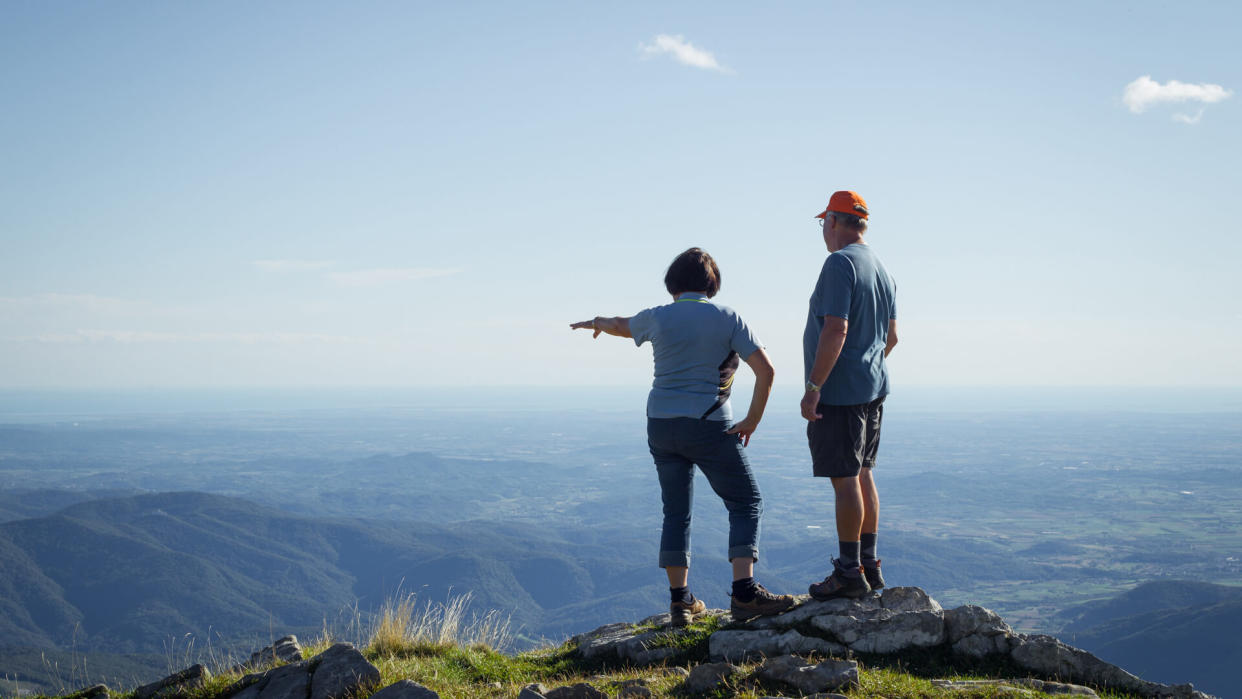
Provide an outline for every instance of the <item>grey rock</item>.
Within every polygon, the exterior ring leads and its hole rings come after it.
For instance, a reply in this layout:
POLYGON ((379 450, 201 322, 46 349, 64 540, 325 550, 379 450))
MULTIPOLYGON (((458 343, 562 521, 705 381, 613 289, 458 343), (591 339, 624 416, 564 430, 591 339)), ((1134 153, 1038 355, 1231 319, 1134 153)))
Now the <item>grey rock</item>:
POLYGON ((792 629, 783 632, 771 629, 754 630, 736 629, 716 631, 709 639, 709 656, 714 660, 724 660, 738 662, 793 653, 819 652, 829 655, 840 655, 845 653, 847 649, 839 644, 812 636, 805 636, 792 629))
POLYGON ((379 670, 364 658, 358 650, 348 643, 339 643, 334 645, 312 661, 313 676, 311 680, 310 699, 338 699, 359 689, 378 685, 381 679, 379 670))
POLYGON ((545 694, 548 690, 542 683, 532 683, 524 686, 518 696, 518 699, 546 699, 545 694))
POLYGON ((410 680, 401 680, 384 688, 372 695, 370 699, 440 699, 438 693, 422 685, 410 680))
POLYGON ((758 668, 757 675, 762 679, 787 685, 805 694, 845 688, 858 685, 858 669, 857 662, 831 659, 817 664, 809 664, 797 656, 786 655, 769 660, 758 668))
POLYGON ((929 647, 939 645, 945 641, 945 625, 941 611, 895 612, 887 608, 856 614, 828 614, 815 617, 811 620, 812 626, 827 632, 839 642, 858 652, 877 653, 890 653, 914 647, 929 647))
POLYGON ((191 689, 202 685, 212 675, 202 664, 197 664, 162 679, 138 688, 134 693, 134 699, 144 699, 176 693, 184 689, 191 689))
POLYGON ((571 686, 555 688, 546 693, 546 699, 608 699, 607 694, 586 683, 579 683, 571 686))
POLYGON ((717 688, 729 677, 739 672, 741 668, 726 662, 701 664, 691 670, 685 682, 685 689, 692 693, 703 693, 711 691, 717 688))
POLYGON ((1109 687, 1148 697, 1166 699, 1200 699, 1208 696, 1195 690, 1191 684, 1167 685, 1143 680, 1114 665, 1105 662, 1088 652, 1065 644, 1051 636, 1018 634, 1010 639, 1011 647, 1010 656, 1018 665, 1046 676, 1062 678, 1091 685, 1109 687))
POLYGON ((980 634, 964 637, 951 645, 952 649, 955 653, 971 657, 980 658, 995 654, 1005 654, 1009 652, 1010 646, 1008 637, 1001 635, 988 636, 980 634))
MULTIPOLYGON (((639 666, 655 664, 675 658, 682 652, 674 646, 677 638, 695 633, 691 630, 669 627, 650 629, 651 624, 662 618, 667 622, 668 614, 652 616, 638 624, 615 623, 600 627, 592 631, 574 636, 571 640, 578 644, 578 652, 584 659, 603 658, 615 658, 639 666)), ((708 613, 723 614, 719 609, 708 613)))
POLYGON ((690 673, 687 668, 679 666, 673 666, 665 669, 663 674, 670 676, 675 676, 688 677, 690 673))
POLYGON ((978 605, 966 605, 943 612, 949 643, 955 643, 971 635, 1012 635, 1013 631, 1003 619, 992 611, 978 605))
POLYGON ((308 671, 308 663, 296 663, 277 668, 266 673, 266 679, 258 695, 258 699, 306 699, 308 692, 311 677, 308 671))
POLYGON ((1079 696, 1091 698, 1098 698, 1097 694, 1093 689, 1084 686, 1029 678, 1018 678, 1016 679, 986 680, 931 680, 932 684, 938 687, 954 691, 967 691, 985 688, 994 688, 1011 693, 1032 695, 1036 692, 1042 692, 1048 694, 1079 696))
POLYGON ((921 589, 916 587, 891 587, 883 590, 880 596, 880 603, 883 608, 898 612, 943 612, 942 606, 921 589))
POLYGON ((304 660, 302 650, 295 635, 289 635, 277 640, 273 645, 254 652, 245 664, 234 669, 250 668, 259 669, 279 662, 286 663, 292 663, 304 660))
POLYGON ((795 596, 796 606, 777 616, 761 617, 745 623, 747 627, 755 629, 784 629, 794 627, 815 617, 827 614, 856 614, 881 608, 880 595, 869 595, 859 599, 836 599, 825 601, 814 600, 806 595, 795 596))

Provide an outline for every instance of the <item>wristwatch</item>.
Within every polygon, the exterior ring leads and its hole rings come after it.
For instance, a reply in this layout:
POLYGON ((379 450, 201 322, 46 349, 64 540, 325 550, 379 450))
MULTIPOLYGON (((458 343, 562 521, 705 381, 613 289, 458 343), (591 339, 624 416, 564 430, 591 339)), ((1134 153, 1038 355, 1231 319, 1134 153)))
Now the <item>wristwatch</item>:
POLYGON ((808 380, 805 385, 807 391, 812 391, 817 392, 821 391, 822 383, 821 385, 817 385, 808 380))

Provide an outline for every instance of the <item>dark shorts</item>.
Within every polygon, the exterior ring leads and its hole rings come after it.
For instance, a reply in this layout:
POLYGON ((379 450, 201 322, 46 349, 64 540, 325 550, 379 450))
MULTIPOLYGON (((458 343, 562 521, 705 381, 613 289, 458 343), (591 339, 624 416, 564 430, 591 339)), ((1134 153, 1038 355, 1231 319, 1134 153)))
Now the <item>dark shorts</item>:
POLYGON ((850 477, 859 475, 862 467, 874 467, 880 439, 884 395, 869 403, 853 405, 818 405, 817 410, 822 417, 815 421, 808 421, 807 433, 813 466, 813 475, 817 477, 850 477))

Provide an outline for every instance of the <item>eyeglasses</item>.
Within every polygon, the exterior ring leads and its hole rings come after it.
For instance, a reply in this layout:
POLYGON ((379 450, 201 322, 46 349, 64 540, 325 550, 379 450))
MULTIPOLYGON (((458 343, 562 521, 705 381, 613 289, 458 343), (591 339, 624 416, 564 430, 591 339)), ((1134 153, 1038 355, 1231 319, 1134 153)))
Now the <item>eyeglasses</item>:
POLYGON ((819 218, 821 217, 817 217, 813 219, 815 223, 817 229, 822 229, 826 223, 827 217, 819 218))

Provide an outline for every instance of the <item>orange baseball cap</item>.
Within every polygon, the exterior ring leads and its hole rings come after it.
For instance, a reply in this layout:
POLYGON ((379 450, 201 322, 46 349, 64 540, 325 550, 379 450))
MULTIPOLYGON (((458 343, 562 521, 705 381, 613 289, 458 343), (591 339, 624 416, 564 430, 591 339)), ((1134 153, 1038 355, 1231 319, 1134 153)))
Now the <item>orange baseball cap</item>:
POLYGON ((853 191, 838 191, 833 193, 826 209, 815 218, 825 218, 829 212, 833 212, 849 214, 865 219, 869 219, 869 211, 865 200, 857 193, 853 191))

